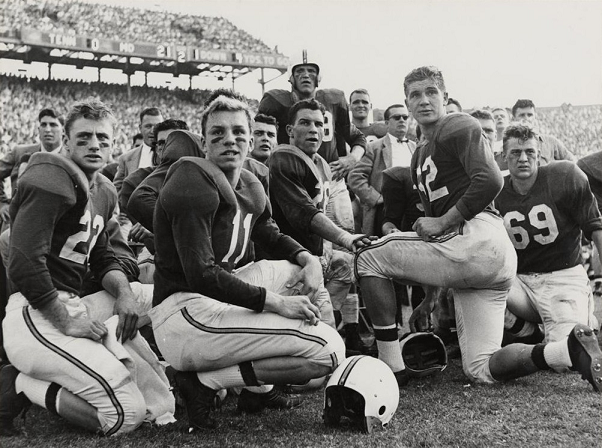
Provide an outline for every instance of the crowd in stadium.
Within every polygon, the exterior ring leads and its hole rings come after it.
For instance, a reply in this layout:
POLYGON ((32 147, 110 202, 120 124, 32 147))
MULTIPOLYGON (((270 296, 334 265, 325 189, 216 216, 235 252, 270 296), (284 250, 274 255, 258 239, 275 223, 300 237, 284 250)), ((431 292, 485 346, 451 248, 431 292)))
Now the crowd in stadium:
POLYGON ((0 5, 0 27, 12 28, 16 26, 30 27, 42 31, 98 37, 122 41, 183 44, 209 49, 233 50, 274 54, 277 53, 260 40, 240 29, 224 18, 192 15, 160 10, 144 10, 136 8, 95 4, 69 0, 49 0, 41 2, 36 0, 1 0, 0 5))

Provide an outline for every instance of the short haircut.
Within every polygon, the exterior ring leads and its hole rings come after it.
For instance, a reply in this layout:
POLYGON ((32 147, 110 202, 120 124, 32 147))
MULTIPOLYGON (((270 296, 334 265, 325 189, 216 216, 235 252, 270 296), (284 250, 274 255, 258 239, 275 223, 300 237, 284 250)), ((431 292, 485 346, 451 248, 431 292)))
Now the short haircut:
POLYGON ((500 110, 504 111, 508 116, 508 110, 504 107, 496 107, 492 109, 491 112, 493 115, 496 111, 500 110))
POLYGON ((255 124, 256 123, 262 123, 275 126, 276 130, 277 132, 278 130, 278 124, 277 120, 273 116, 262 114, 257 114, 254 119, 255 124))
POLYGON ((486 110, 482 109, 477 109, 470 113, 471 116, 477 119, 487 120, 491 120, 494 121, 494 119, 492 113, 486 110))
POLYGON ((78 102, 73 105, 67 115, 65 122, 65 133, 69 138, 69 133, 72 126, 75 121, 82 118, 98 121, 108 119, 113 130, 117 123, 117 121, 110 107, 98 99, 92 97, 82 101, 78 102))
POLYGON ((534 108, 535 110, 535 105, 532 100, 528 99, 519 99, 514 105, 512 108, 512 113, 513 117, 514 117, 518 108, 534 108))
POLYGON ((295 121, 297 114, 299 110, 307 109, 312 110, 319 110, 324 115, 326 111, 322 103, 312 98, 310 99, 305 99, 297 102, 289 109, 288 120, 288 124, 293 125, 295 121))
POLYGON ((213 102, 216 99, 221 96, 237 100, 242 102, 248 104, 248 99, 243 95, 230 89, 226 88, 219 88, 214 90, 213 90, 205 102, 205 106, 207 106, 213 102))
POLYGON ((428 79, 434 81, 436 85, 442 92, 446 92, 445 84, 442 73, 437 67, 433 66, 424 66, 413 70, 407 75, 404 80, 404 92, 407 96, 407 90, 410 84, 417 81, 422 81, 428 79))
POLYGON ((237 99, 222 95, 220 95, 210 103, 203 112, 201 119, 202 136, 206 136, 206 126, 208 118, 210 115, 216 112, 244 112, 248 122, 249 132, 251 132, 253 120, 248 103, 237 99))
POLYGON ((142 133, 138 133, 133 136, 132 143, 133 144, 135 145, 137 140, 143 140, 143 136, 142 133))
POLYGON ((354 94, 362 94, 366 95, 370 97, 370 95, 368 91, 367 90, 363 88, 358 88, 360 89, 354 89, 356 90, 352 91, 349 97, 349 101, 350 103, 352 102, 352 98, 354 94))
POLYGON ((154 107, 148 107, 150 108, 146 108, 140 112, 140 122, 144 121, 143 120, 144 116, 148 115, 153 116, 158 116, 162 115, 161 111, 158 108, 154 107))
POLYGON ((62 115, 57 113, 55 109, 51 108, 44 108, 39 112, 38 117, 38 122, 41 122, 42 118, 43 118, 47 116, 57 119, 64 128, 65 123, 65 119, 62 115))
POLYGON ((389 120, 390 114, 390 110, 394 109, 399 107, 406 108, 406 106, 402 104, 393 104, 386 109, 384 113, 384 120, 387 121, 389 120))
POLYGON ((503 137, 503 150, 506 151, 506 144, 509 139, 516 138, 521 143, 526 141, 530 139, 535 139, 539 148, 539 134, 531 126, 524 124, 511 124, 505 129, 503 137))
POLYGON ((173 129, 176 130, 190 130, 186 122, 182 120, 174 119, 168 119, 155 125, 153 129, 153 133, 155 141, 157 141, 157 137, 159 132, 173 129))
POLYGON ((457 106, 462 113, 463 109, 459 101, 453 98, 449 97, 448 96, 447 104, 453 104, 457 106))

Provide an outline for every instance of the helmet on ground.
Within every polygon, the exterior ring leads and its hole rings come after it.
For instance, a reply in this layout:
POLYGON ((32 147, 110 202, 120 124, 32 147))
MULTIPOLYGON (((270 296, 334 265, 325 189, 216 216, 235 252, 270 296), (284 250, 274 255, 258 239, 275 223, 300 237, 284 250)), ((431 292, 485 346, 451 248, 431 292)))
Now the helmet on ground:
POLYGON ((445 346, 441 339, 433 333, 425 332, 418 332, 405 334, 400 340, 400 347, 403 359, 408 375, 412 377, 421 377, 430 375, 444 370, 447 366, 447 354, 445 346))
POLYGON ((383 362, 378 359, 368 356, 359 355, 348 358, 339 365, 328 382, 325 391, 323 418, 326 425, 335 426, 339 424, 342 417, 347 417, 365 433, 370 433, 375 428, 384 427, 389 423, 399 404, 399 392, 397 382, 390 368, 383 362))

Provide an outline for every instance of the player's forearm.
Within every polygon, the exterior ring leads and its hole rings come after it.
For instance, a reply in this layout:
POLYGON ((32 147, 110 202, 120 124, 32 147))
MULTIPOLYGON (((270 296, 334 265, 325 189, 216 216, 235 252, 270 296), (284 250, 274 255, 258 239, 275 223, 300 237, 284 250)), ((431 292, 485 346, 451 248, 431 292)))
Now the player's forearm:
POLYGON ((67 334, 67 330, 69 326, 70 317, 66 308, 64 304, 56 296, 56 298, 47 303, 42 307, 38 309, 44 317, 58 329, 64 334, 67 334))
POLYGON ((103 277, 101 282, 104 289, 110 294, 118 300, 123 297, 131 297, 133 293, 130 286, 129 282, 127 278, 123 272, 119 270, 109 270, 103 277))
POLYGON ((342 241, 346 236, 350 236, 350 234, 336 226, 324 213, 319 213, 315 215, 310 223, 310 231, 320 236, 326 240, 339 245, 343 245, 342 241))
POLYGON ((461 213, 456 206, 454 206, 446 212, 441 218, 443 226, 446 230, 454 229, 455 228, 465 221, 465 219, 461 213))
POLYGON ((351 148, 350 155, 358 162, 360 161, 365 152, 365 148, 359 145, 356 145, 351 148))

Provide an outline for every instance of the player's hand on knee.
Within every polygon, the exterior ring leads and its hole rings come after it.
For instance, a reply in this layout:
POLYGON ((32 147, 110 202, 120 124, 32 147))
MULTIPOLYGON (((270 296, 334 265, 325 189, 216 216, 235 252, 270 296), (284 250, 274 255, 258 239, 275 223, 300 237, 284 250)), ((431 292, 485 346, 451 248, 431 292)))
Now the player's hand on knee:
POLYGON ((117 339, 120 339, 124 341, 128 339, 132 339, 136 336, 138 328, 138 307, 132 294, 125 294, 115 301, 114 314, 119 316, 119 320, 116 332, 117 339))
POLYGON ((69 336, 80 338, 87 338, 95 341, 99 341, 107 335, 108 331, 105 325, 98 321, 85 318, 79 318, 75 319, 70 319, 66 327, 65 333, 69 336))
POLYGON ((373 241, 377 240, 379 238, 377 236, 373 236, 362 234, 352 234, 345 232, 341 236, 339 240, 339 244, 344 247, 350 251, 355 251, 358 249, 369 246, 371 245, 373 241))
POLYGON ((282 296, 273 292, 267 291, 266 296, 266 300, 264 306, 264 311, 270 311, 291 319, 299 319, 306 320, 312 325, 317 325, 321 318, 320 312, 317 306, 311 303, 310 298, 304 295, 286 296, 282 296))
POLYGON ((307 256, 303 252, 302 268, 298 273, 287 282, 286 287, 290 289, 293 295, 306 295, 313 301, 323 281, 322 266, 318 259, 307 252, 307 256))

